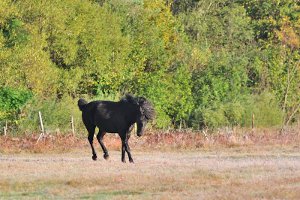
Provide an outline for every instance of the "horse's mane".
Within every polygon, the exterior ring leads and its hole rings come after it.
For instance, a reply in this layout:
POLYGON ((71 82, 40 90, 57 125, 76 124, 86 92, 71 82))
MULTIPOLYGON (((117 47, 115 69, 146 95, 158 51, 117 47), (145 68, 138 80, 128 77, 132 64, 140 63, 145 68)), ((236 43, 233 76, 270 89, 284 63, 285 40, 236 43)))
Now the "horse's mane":
POLYGON ((142 113, 146 118, 148 120, 153 120, 155 115, 155 111, 152 104, 145 98, 143 97, 134 97, 130 94, 126 94, 125 97, 121 98, 120 102, 126 102, 134 104, 140 106, 142 113))
POLYGON ((131 94, 127 94, 122 98, 121 98, 120 102, 125 102, 135 104, 137 105, 138 103, 135 97, 134 98, 131 94))
POLYGON ((143 97, 138 97, 137 99, 143 113, 147 120, 153 120, 155 115, 155 111, 152 104, 145 98, 143 97))

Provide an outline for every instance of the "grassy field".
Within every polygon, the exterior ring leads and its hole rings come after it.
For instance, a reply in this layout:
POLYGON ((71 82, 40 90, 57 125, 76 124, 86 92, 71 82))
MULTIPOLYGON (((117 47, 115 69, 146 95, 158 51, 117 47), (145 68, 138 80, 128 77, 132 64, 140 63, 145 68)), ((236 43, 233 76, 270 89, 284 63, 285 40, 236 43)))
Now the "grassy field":
MULTIPOLYGON (((196 148, 187 148, 187 146, 173 148, 159 147, 154 148, 144 147, 145 143, 137 144, 133 138, 132 145, 132 152, 135 164, 121 163, 120 152, 117 146, 109 145, 110 157, 109 161, 103 160, 99 145, 97 145, 98 161, 92 161, 90 149, 85 139, 78 139, 84 144, 68 150, 59 152, 51 150, 34 152, 35 151, 0 151, 0 199, 300 199, 300 149, 298 141, 282 144, 273 141, 264 145, 260 144, 220 145, 213 144, 209 146, 203 145, 196 148)), ((107 137, 106 143, 115 139, 107 137)))

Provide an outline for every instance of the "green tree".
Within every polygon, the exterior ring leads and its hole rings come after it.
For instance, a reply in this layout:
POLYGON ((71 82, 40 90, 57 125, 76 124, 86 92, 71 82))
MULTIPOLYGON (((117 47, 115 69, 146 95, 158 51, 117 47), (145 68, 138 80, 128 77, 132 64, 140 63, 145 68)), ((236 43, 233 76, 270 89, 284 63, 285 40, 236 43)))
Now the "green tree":
POLYGON ((251 90, 248 87, 249 80, 248 75, 252 68, 254 68, 251 62, 252 54, 255 48, 253 44, 253 31, 251 27, 250 20, 246 13, 244 7, 236 3, 220 1, 199 1, 191 10, 187 9, 187 13, 179 14, 179 17, 185 25, 185 29, 192 43, 192 51, 190 63, 192 70, 192 77, 193 87, 192 91, 195 104, 195 109, 191 118, 191 122, 196 128, 204 126, 215 127, 241 124, 241 120, 244 110, 243 106, 244 97, 250 95, 251 90))
POLYGON ((163 1, 143 1, 143 8, 137 4, 133 4, 126 17, 124 32, 130 38, 131 48, 129 55, 128 64, 127 78, 123 86, 125 91, 129 91, 149 97, 155 104, 157 111, 157 119, 156 123, 158 127, 166 127, 172 124, 176 126, 183 120, 187 120, 189 114, 193 106, 191 91, 191 74, 186 63, 187 55, 187 48, 184 37, 183 31, 168 7, 163 1))
POLYGON ((276 95, 278 101, 285 115, 283 117, 282 124, 287 125, 296 120, 295 117, 300 110, 299 91, 300 80, 299 77, 299 46, 300 30, 299 28, 300 16, 299 12, 300 8, 300 3, 292 0, 274 1, 258 1, 248 0, 242 2, 252 20, 251 23, 253 24, 256 37, 258 44, 262 50, 262 53, 259 59, 262 61, 262 69, 260 74, 259 74, 262 85, 260 86, 265 86, 276 95))

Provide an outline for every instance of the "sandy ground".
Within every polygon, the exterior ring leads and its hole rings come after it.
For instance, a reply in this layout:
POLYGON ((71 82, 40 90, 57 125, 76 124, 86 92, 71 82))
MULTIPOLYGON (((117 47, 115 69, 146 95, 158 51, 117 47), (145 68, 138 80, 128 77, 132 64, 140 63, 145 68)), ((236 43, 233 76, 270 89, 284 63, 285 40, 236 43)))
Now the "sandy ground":
POLYGON ((255 151, 244 150, 239 148, 205 151, 198 150, 164 151, 132 151, 135 164, 127 163, 121 163, 121 156, 119 151, 111 151, 109 161, 104 160, 99 153, 97 161, 92 161, 89 149, 84 148, 67 153, 58 153, 36 154, 30 153, 8 154, 0 154, 0 199, 300 199, 300 155, 299 148, 283 149, 274 148, 273 150, 255 151))

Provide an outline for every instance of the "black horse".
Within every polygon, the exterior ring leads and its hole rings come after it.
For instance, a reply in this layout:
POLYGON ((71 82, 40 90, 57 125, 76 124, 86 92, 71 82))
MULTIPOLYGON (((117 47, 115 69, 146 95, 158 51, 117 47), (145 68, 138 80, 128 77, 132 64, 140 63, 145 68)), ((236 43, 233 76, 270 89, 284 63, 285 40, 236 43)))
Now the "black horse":
POLYGON ((154 110, 152 105, 146 98, 142 97, 134 97, 130 95, 127 95, 118 102, 106 101, 93 101, 89 103, 83 99, 79 99, 78 102, 79 109, 82 111, 82 119, 88 132, 88 139, 92 149, 92 159, 96 161, 97 157, 93 144, 93 140, 96 126, 99 128, 99 132, 97 135, 97 139, 101 146, 104 153, 104 158, 108 159, 109 155, 107 150, 103 142, 103 136, 107 133, 118 133, 122 141, 122 162, 126 162, 125 159, 125 151, 128 153, 129 162, 133 162, 128 143, 128 138, 129 140, 131 130, 132 130, 135 123, 137 124, 137 135, 142 136, 145 127, 148 121, 154 119, 154 110))

